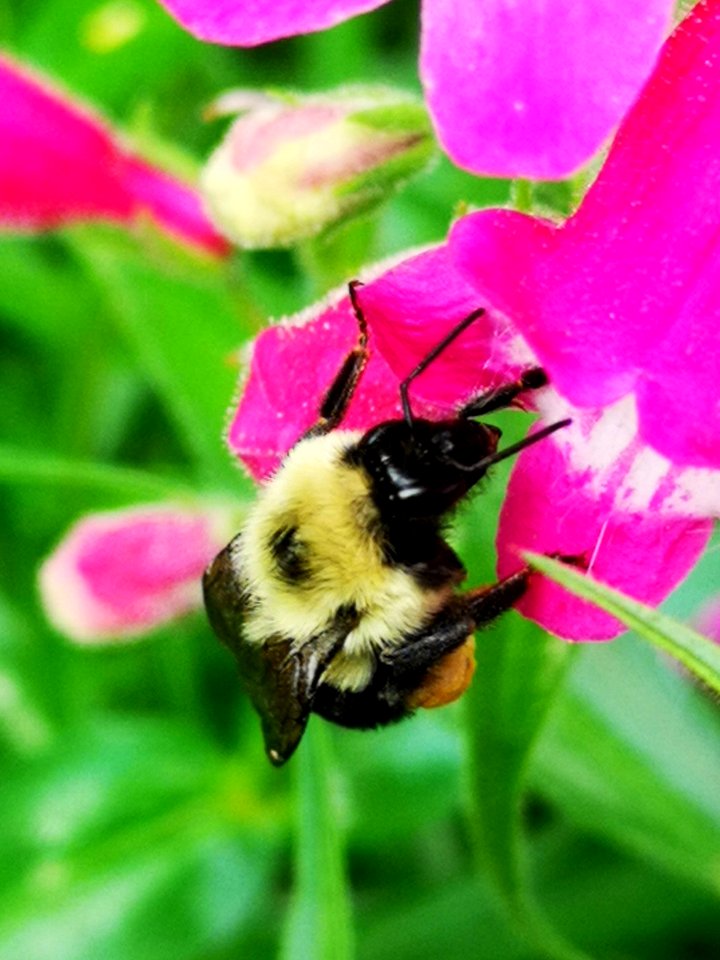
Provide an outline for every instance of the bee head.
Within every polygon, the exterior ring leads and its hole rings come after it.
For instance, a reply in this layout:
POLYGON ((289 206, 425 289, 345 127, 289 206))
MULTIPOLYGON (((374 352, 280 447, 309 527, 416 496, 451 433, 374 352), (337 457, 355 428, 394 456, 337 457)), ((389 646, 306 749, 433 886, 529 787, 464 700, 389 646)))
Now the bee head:
POLYGON ((417 520, 439 517, 454 506, 487 471, 488 461, 495 454, 501 434, 496 427, 460 418, 435 422, 417 418, 409 424, 403 420, 388 421, 373 428, 360 441, 355 456, 371 477, 374 498, 381 515, 395 520, 417 520))

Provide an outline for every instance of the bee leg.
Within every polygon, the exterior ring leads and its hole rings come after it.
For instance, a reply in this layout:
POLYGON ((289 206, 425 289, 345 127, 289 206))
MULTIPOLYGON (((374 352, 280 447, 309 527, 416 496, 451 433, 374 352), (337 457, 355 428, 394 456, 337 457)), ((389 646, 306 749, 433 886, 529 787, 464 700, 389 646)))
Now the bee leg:
POLYGON ((512 382, 485 392, 472 399, 459 411, 458 416, 464 418, 479 416, 510 406, 517 397, 526 390, 537 389, 547 385, 549 379, 541 367, 533 367, 524 371, 518 379, 512 382))
POLYGON ((475 648, 474 625, 461 601, 454 601, 441 611, 420 635, 410 638, 400 647, 384 652, 381 659, 389 672, 392 687, 397 691, 406 710, 411 711, 417 708, 435 708, 452 702, 464 693, 471 681, 475 667, 475 648))
POLYGON ((357 298, 357 289, 363 284, 356 280, 350 283, 348 289, 353 310, 357 319, 359 332, 357 344, 346 356, 341 367, 322 401, 318 414, 318 420, 304 435, 301 439, 323 435, 330 432, 339 426, 343 419, 361 378, 364 369, 369 359, 367 322, 357 298))
MULTIPOLYGON (((468 592, 465 596, 470 614, 477 628, 487 624, 512 607, 526 592, 530 578, 537 572, 525 565, 514 573, 493 585, 468 592)), ((549 553, 548 557, 585 570, 588 564, 584 555, 568 555, 557 553, 549 553)))
POLYGON ((490 586, 470 591, 465 595, 468 605, 469 612, 476 626, 479 627, 492 621, 512 607, 523 595, 526 591, 532 571, 529 567, 524 567, 506 578, 490 586))
POLYGON ((390 666, 396 677, 404 673, 417 673, 427 670, 442 657, 462 644, 473 631, 473 621, 466 611, 465 606, 451 600, 418 635, 407 638, 400 646, 384 650, 380 655, 381 662, 390 666))
POLYGON ((380 655, 370 684, 360 692, 342 691, 327 684, 320 683, 313 701, 312 710, 327 719, 347 727, 370 728, 397 721, 418 707, 434 707, 453 701, 468 687, 474 667, 474 626, 460 597, 442 609, 425 629, 405 638, 397 647, 383 651, 380 655))

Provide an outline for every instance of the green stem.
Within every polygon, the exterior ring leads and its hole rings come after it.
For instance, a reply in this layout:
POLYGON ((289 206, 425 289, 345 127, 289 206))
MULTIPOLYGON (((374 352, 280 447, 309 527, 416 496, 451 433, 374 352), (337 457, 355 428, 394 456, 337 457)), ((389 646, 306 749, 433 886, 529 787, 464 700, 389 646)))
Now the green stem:
POLYGON ((515 925, 542 957, 552 960, 586 960, 583 954, 565 941, 546 921, 532 893, 528 879, 521 832, 521 802, 528 761, 549 709, 562 683, 572 658, 572 648, 544 634, 533 625, 516 618, 501 629, 493 628, 484 631, 477 647, 478 675, 483 681, 474 684, 465 696, 469 827, 477 870, 489 878, 515 925))
POLYGON ((518 211, 524 213, 531 213, 533 209, 533 185, 531 181, 523 179, 516 179, 511 183, 510 198, 512 206, 518 211))
POLYGON ((313 719, 294 760, 296 807, 295 881, 280 953, 281 960, 353 960, 354 946, 350 900, 346 877, 344 851, 338 819, 336 799, 334 795, 328 728, 318 717, 313 719))

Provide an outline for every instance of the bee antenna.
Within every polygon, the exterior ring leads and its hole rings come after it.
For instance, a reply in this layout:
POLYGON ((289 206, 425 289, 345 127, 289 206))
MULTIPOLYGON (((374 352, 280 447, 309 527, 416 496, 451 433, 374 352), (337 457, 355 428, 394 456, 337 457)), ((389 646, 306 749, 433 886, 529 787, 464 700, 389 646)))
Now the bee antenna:
POLYGON ((568 426, 572 423, 572 419, 568 418, 549 425, 529 435, 522 440, 503 449, 483 459, 473 466, 473 473, 477 470, 486 470, 491 466, 505 459, 515 455, 530 446, 544 439, 548 436, 557 431, 568 426))
POLYGON ((451 329, 442 340, 433 347, 430 351, 401 383, 399 389, 404 419, 411 429, 413 425, 413 416, 409 400, 408 389, 413 380, 417 378, 456 338, 476 320, 485 314, 485 308, 480 308, 472 312, 451 329))

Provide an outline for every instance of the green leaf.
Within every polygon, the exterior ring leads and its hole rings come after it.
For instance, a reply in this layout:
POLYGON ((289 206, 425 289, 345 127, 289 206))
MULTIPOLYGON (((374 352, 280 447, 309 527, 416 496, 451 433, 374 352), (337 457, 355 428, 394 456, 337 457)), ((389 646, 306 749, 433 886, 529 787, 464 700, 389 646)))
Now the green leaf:
POLYGON ((338 800, 330 762, 328 732, 320 718, 313 718, 293 761, 296 777, 296 811, 295 884, 280 954, 283 960, 351 960, 354 954, 354 941, 344 859, 344 852, 338 820, 338 800))
POLYGON ((476 680, 465 697, 470 806, 470 824, 479 865, 488 874, 509 910, 544 955, 555 957, 580 957, 571 947, 564 945, 548 927, 539 914, 528 885, 521 846, 520 809, 527 764, 533 747, 571 661, 573 650, 513 614, 478 635, 476 680))
POLYGON ((576 595, 592 602, 602 609, 616 617, 623 623, 657 648, 671 655, 700 680, 715 692, 720 694, 720 645, 705 637, 683 624, 646 605, 642 604, 564 564, 536 554, 525 554, 529 563, 544 574, 576 595))
POLYGON ((585 646, 568 685, 553 714, 533 760, 532 780, 537 790, 548 796, 575 822, 695 884, 720 894, 720 766, 717 761, 720 723, 717 710, 649 648, 630 636, 610 643, 585 646))
POLYGON ((37 667, 39 662, 36 638, 22 612, 4 593, 0 593, 0 740, 9 746, 13 752, 22 756, 29 756, 46 748, 52 740, 55 732, 38 687, 37 667))
POLYGON ((231 797, 225 798, 228 778, 226 763, 207 740, 183 725, 136 720, 92 725, 57 742, 54 748, 24 767, 5 772, 0 812, 7 825, 0 838, 0 960, 125 960, 130 957, 200 960, 252 927, 266 897, 276 849, 271 831, 252 831, 260 805, 246 779, 233 775, 231 797))
POLYGON ((32 336, 38 343, 66 350, 80 341, 86 328, 85 318, 92 317, 97 311, 97 295, 83 280, 81 271, 55 236, 46 236, 30 239, 26 237, 2 236, 0 240, 0 254, 3 266, 0 288, 0 312, 4 324, 10 323, 25 336, 32 336))
POLYGON ((192 491, 179 480, 166 479, 143 471, 119 466, 53 457, 14 447, 0 446, 0 483, 27 484, 63 485, 93 488, 134 498, 156 497, 164 499, 192 495, 192 491))
POLYGON ((104 292, 127 342, 177 426, 182 443, 195 462, 202 481, 212 487, 237 490, 247 483, 233 464, 221 436, 238 375, 231 362, 244 335, 219 267, 182 258, 175 264, 167 257, 149 257, 116 233, 94 229, 73 231, 71 241, 104 292))
MULTIPOLYGON (((705 937, 712 943, 718 909, 710 897, 701 897, 680 880, 633 860, 576 833, 551 831, 537 846, 538 883, 543 887, 548 910, 560 929, 583 943, 594 956, 675 960, 686 955, 679 942, 683 929, 692 930, 699 943, 705 937)), ((488 883, 481 877, 462 876, 445 883, 439 880, 428 890, 394 889, 377 903, 370 903, 363 915, 358 939, 360 960, 436 960, 440 957, 480 960, 538 960, 537 949, 523 943, 494 900, 488 883)))

